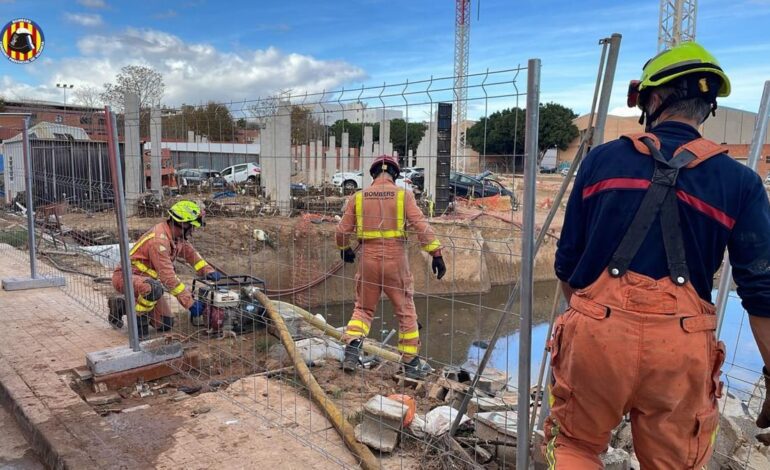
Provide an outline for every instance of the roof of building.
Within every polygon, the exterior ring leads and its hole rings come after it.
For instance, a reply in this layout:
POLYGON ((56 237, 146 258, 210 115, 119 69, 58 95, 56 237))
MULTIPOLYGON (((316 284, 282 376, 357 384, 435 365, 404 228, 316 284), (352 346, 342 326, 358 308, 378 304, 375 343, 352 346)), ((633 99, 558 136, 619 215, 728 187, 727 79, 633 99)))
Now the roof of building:
POLYGON ((8 100, 10 99, 0 97, 0 99, 6 107, 38 107, 55 108, 71 110, 95 112, 104 110, 104 108, 86 106, 77 104, 69 104, 64 105, 63 103, 54 101, 34 100, 8 100))
MULTIPOLYGON (((86 140, 91 140, 86 131, 79 127, 60 124, 43 121, 35 125, 28 130, 30 139, 63 140, 69 140, 69 139, 81 141, 86 140)), ((22 134, 20 133, 15 136, 5 140, 4 143, 10 143, 22 140, 22 134)))

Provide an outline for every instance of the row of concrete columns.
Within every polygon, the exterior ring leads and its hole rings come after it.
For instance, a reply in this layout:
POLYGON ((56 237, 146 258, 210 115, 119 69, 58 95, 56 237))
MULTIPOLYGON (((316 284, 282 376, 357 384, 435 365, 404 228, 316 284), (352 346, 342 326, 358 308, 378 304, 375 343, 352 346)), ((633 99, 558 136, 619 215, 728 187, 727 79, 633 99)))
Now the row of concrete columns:
MULTIPOLYGON (((368 171, 374 158, 382 154, 393 155, 393 145, 390 139, 390 120, 385 120, 380 123, 378 143, 373 142, 373 126, 365 126, 363 130, 363 144, 358 150, 358 159, 351 151, 348 132, 342 133, 339 154, 339 166, 336 136, 330 136, 325 152, 322 139, 292 148, 291 135, 290 103, 281 103, 278 112, 272 117, 267 119, 261 134, 260 150, 261 180, 266 196, 277 203, 284 215, 290 213, 290 198, 291 176, 297 172, 304 174, 306 184, 314 186, 330 183, 334 174, 339 171, 364 171, 363 183, 365 188, 372 183, 368 171)), ((138 145, 131 145, 139 140, 139 115, 138 96, 126 96, 126 139, 125 156, 127 176, 136 174, 138 178, 127 177, 125 187, 129 208, 133 209, 135 200, 141 192, 140 178, 145 176, 138 145)), ((430 198, 435 194, 437 142, 436 123, 431 123, 415 152, 416 166, 425 169, 425 192, 430 198)), ((161 122, 160 109, 152 109, 150 126, 152 143, 151 184, 152 189, 161 188, 161 122)), ((413 156, 410 149, 407 160, 410 164, 413 156)))

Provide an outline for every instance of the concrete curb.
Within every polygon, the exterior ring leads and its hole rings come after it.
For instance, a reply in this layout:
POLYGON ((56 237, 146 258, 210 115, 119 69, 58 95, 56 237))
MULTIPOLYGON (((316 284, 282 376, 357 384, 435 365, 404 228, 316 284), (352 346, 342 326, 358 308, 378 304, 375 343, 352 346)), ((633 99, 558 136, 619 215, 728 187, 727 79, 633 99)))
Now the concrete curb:
POLYGON ((67 465, 56 450, 49 437, 40 429, 36 427, 31 416, 26 412, 19 395, 34 395, 21 378, 8 365, 2 357, 0 357, 0 403, 15 419, 25 437, 41 462, 48 468, 58 469, 73 468, 67 465))
MULTIPOLYGON (((102 419, 63 382, 56 377, 58 383, 54 390, 47 389, 44 396, 39 395, 13 368, 4 357, 0 356, 0 403, 13 415, 32 448, 46 467, 58 470, 72 469, 119 468, 146 468, 147 462, 138 461, 135 455, 122 445, 118 435, 104 425, 102 419), (56 403, 61 401, 70 402, 75 396, 79 403, 60 409, 55 408, 56 403)), ((46 370, 47 374, 54 373, 46 370)))

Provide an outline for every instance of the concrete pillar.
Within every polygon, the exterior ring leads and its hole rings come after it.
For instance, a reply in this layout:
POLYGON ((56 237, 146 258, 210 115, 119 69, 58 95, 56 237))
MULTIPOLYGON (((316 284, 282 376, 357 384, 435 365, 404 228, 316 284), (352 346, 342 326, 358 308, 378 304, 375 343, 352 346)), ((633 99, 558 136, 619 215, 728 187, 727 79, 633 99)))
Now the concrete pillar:
POLYGON ((413 150, 410 148, 407 153, 406 166, 413 166, 413 150))
POLYGON ((326 176, 325 180, 330 183, 332 178, 337 171, 337 159, 336 136, 334 135, 330 135, 329 140, 329 148, 326 153, 326 176))
POLYGON ((307 163, 306 165, 307 145, 303 143, 300 147, 300 154, 298 159, 299 161, 299 171, 304 171, 305 173, 305 179, 307 182, 307 163))
POLYGON ((290 109, 288 103, 281 103, 276 114, 268 119, 263 140, 263 152, 267 165, 262 165, 262 181, 265 187, 266 196, 278 205, 281 215, 288 216, 291 211, 291 203, 290 192, 292 157, 291 152, 291 132, 290 109))
POLYGON ((308 186, 314 186, 316 183, 316 174, 315 176, 316 168, 316 141, 309 142, 309 154, 308 159, 307 172, 308 186))
POLYGON ((195 141, 195 132, 190 130, 191 131, 187 131, 187 142, 190 143, 194 143, 195 141))
POLYGON ((373 130, 372 126, 364 126, 364 134, 363 139, 364 143, 361 155, 361 169, 363 172, 363 184, 365 188, 371 185, 372 179, 368 172, 368 170, 373 160, 372 155, 373 130))
POLYGON ((265 196, 271 197, 268 187, 272 190, 275 184, 271 182, 276 178, 275 151, 275 133, 273 127, 273 123, 268 117, 264 122, 260 134, 260 155, 259 160, 261 168, 260 185, 265 188, 265 196))
POLYGON ((323 145, 323 141, 319 139, 316 142, 316 170, 315 174, 316 176, 316 180, 315 184, 319 186, 324 185, 324 175, 323 162, 324 156, 323 145))
POLYGON ((136 202, 139 198, 143 190, 144 171, 142 159, 140 152, 140 133, 139 98, 137 94, 133 93, 126 93, 124 96, 125 110, 125 145, 124 149, 125 159, 124 185, 126 200, 126 215, 131 216, 135 214, 136 210, 136 202))
POLYGON ((373 143, 373 145, 372 156, 376 158, 383 154, 381 150, 382 148, 380 144, 381 143, 373 143))
POLYGON ((379 146, 380 152, 375 152, 375 157, 383 154, 392 155, 392 149, 391 152, 387 152, 388 144, 390 141, 390 120, 380 120, 379 135, 379 146))
POLYGON ((429 127, 428 132, 428 159, 426 167, 424 185, 431 198, 435 201, 436 189, 437 155, 437 122, 432 122, 429 127))
POLYGON ((163 195, 161 170, 162 164, 162 151, 161 147, 162 125, 161 112, 158 106, 152 108, 150 122, 151 146, 151 189, 159 200, 162 200, 163 195))
POLYGON ((352 171, 351 168, 352 165, 350 156, 349 139, 349 133, 343 132, 341 135, 340 162, 340 171, 352 171))
POLYGON ((286 101, 281 104, 276 117, 277 136, 276 143, 276 153, 278 157, 276 162, 277 172, 279 176, 276 197, 276 199, 279 203, 281 215, 285 216, 289 216, 291 212, 291 180, 293 160, 291 156, 291 104, 286 101))

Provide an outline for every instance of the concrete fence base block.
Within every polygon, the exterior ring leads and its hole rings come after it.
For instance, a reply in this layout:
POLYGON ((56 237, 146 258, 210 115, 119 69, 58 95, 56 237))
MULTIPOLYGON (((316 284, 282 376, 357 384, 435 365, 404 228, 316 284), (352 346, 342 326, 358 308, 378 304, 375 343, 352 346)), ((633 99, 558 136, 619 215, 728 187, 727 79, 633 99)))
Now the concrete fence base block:
POLYGON ((163 362, 181 357, 183 353, 181 342, 167 343, 165 338, 158 338, 153 340, 145 341, 140 344, 140 351, 133 351, 128 345, 87 353, 86 358, 87 365, 95 376, 100 376, 163 362))
POLYGON ((7 291, 34 289, 65 286, 67 281, 62 277, 51 277, 49 278, 8 278, 2 280, 2 288, 7 291))

